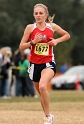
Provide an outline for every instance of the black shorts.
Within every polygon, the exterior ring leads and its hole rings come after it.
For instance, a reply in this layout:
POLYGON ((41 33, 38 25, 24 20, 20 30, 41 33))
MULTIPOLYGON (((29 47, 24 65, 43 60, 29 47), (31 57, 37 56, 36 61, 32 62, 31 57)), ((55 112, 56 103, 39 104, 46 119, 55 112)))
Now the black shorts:
POLYGON ((49 63, 39 64, 30 63, 30 66, 28 70, 30 79, 35 82, 39 82, 41 77, 41 71, 46 68, 51 68, 54 72, 55 74, 56 72, 56 63, 54 62, 47 62, 49 63))

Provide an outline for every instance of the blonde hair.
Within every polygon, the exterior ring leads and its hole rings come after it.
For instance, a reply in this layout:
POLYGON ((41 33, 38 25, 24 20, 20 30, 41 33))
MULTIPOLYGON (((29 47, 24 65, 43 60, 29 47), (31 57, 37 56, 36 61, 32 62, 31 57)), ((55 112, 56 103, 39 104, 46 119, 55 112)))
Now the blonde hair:
POLYGON ((51 23, 49 22, 53 22, 55 15, 54 13, 52 17, 51 15, 50 17, 48 9, 45 5, 40 3, 41 4, 36 4, 34 7, 34 9, 39 6, 45 9, 46 14, 48 14, 47 19, 44 21, 51 23))

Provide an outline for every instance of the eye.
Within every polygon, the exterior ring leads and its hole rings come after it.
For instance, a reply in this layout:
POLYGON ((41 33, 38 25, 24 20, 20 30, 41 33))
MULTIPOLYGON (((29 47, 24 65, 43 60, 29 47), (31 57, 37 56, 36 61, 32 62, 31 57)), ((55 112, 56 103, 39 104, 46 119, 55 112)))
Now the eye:
POLYGON ((42 15, 44 13, 42 12, 35 12, 35 15, 42 15))
POLYGON ((44 13, 41 12, 38 14, 42 15, 44 13))
POLYGON ((38 12, 35 12, 35 15, 38 15, 38 12))

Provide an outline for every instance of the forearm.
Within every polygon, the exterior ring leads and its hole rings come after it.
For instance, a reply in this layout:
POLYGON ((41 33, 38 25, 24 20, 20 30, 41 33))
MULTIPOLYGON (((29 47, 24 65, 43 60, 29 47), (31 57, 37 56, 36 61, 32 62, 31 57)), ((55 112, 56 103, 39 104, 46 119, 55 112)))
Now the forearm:
POLYGON ((68 33, 66 34, 61 37, 56 39, 56 43, 57 41, 58 43, 66 41, 70 39, 70 35, 68 33))
POLYGON ((28 43, 20 43, 19 48, 20 50, 24 50, 30 47, 31 47, 31 46, 30 42, 26 42, 28 43))

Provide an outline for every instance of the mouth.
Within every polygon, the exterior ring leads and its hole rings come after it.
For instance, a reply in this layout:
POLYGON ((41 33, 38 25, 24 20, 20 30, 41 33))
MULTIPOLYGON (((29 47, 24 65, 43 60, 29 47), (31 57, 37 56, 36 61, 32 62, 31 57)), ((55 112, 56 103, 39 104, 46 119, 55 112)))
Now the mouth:
POLYGON ((37 18, 38 21, 42 19, 41 18, 37 18))

